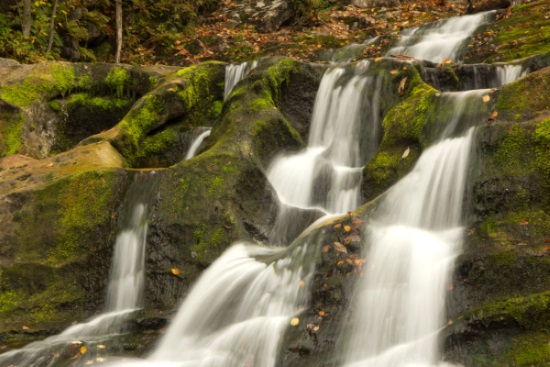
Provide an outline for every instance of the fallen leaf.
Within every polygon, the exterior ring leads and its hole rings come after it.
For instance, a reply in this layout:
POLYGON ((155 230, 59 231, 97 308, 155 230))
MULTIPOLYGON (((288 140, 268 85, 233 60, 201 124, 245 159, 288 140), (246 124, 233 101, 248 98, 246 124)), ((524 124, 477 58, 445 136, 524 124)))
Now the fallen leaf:
POLYGON ((80 351, 81 354, 85 354, 87 351, 87 347, 85 346, 81 346, 79 351, 80 351))
POLYGON ((29 327, 27 326, 22 326, 22 330, 29 330, 29 327))
POLYGON ((399 73, 399 71, 394 69, 390 71, 390 74, 395 75, 399 73))
POLYGON ((441 93, 437 92, 435 94, 436 97, 440 97, 441 95, 441 93))
POLYGON ((376 57, 374 61, 377 62, 381 61, 383 58, 381 57, 377 57, 377 59, 376 57))
POLYGON ((493 119, 497 117, 498 116, 498 112, 497 111, 493 111, 491 115, 491 119, 492 117, 493 119))
POLYGON ((410 147, 407 147, 405 151, 403 153, 401 158, 404 159, 408 157, 410 152, 410 147))
POLYGON ((529 222, 524 220, 522 220, 518 223, 522 226, 525 226, 529 224, 529 222))
POLYGON ((401 97, 404 93, 406 83, 408 78, 406 77, 402 79, 399 85, 398 90, 399 95, 401 95, 401 97))
POLYGON ((172 274, 175 275, 180 275, 181 272, 180 269, 176 268, 172 268, 171 271, 172 274))
POLYGON ((304 286, 305 282, 303 280, 299 280, 301 281, 298 283, 298 288, 302 288, 304 286))
POLYGON ((327 314, 323 311, 321 309, 318 313, 318 315, 322 317, 326 315, 327 314))
POLYGON ((350 232, 351 231, 351 227, 347 225, 343 227, 345 228, 344 229, 346 232, 350 232))
POLYGON ((449 59, 444 59, 442 62, 443 65, 448 65, 453 63, 453 61, 449 59))
POLYGON ((324 247, 323 245, 322 252, 324 253, 328 252, 330 249, 330 245, 325 245, 324 247))
POLYGON ((335 224, 333 227, 334 229, 338 229, 341 228, 342 224, 341 226, 341 223, 337 223, 339 224, 335 224))
POLYGON ((486 103, 490 101, 490 99, 491 99, 489 95, 485 95, 482 97, 482 101, 486 103))
POLYGON ((290 325, 293 326, 297 326, 300 322, 299 318, 295 317, 296 318, 292 318, 290 322, 290 325))
POLYGON ((335 249, 340 252, 348 254, 347 249, 344 245, 339 242, 334 242, 333 244, 335 249))
POLYGON ((104 349, 107 347, 105 346, 106 345, 100 344, 96 347, 99 349, 104 349))

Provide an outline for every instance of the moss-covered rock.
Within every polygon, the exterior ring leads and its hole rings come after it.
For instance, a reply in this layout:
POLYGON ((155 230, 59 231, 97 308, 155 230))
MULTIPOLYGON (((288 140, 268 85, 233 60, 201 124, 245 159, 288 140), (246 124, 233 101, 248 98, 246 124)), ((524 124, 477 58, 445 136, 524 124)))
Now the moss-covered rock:
MULTIPOLYGON (((132 166, 142 167, 147 166, 167 166, 178 162, 184 154, 181 141, 186 133, 193 128, 201 126, 212 126, 214 121, 219 115, 219 108, 216 108, 223 95, 223 90, 220 85, 224 78, 225 64, 217 62, 209 62, 180 70, 167 76, 166 80, 162 81, 151 92, 146 94, 134 104, 128 113, 113 129, 89 138, 84 144, 95 141, 106 139, 111 142, 123 155, 132 166)), ((127 73, 121 69, 110 74, 106 78, 107 83, 116 92, 117 96, 124 94, 128 80, 127 73)))
POLYGON ((142 68, 104 64, 74 64, 59 62, 51 62, 33 65, 7 64, 0 67, 0 136, 0 157, 12 154, 19 153, 41 158, 70 149, 82 139, 112 127, 123 117, 136 99, 146 93, 175 68, 159 67, 142 68))
POLYGON ((466 62, 484 62, 507 61, 519 59, 537 54, 543 55, 550 53, 550 30, 546 16, 550 8, 550 6, 547 1, 542 0, 513 6, 510 13, 496 22, 490 25, 486 30, 475 37, 469 47, 470 51, 465 57, 466 62))
MULTIPOLYGON (((365 201, 369 201, 378 196, 409 171, 420 154, 427 141, 423 134, 435 105, 434 101, 437 91, 423 82, 415 68, 411 67, 394 74, 398 83, 405 81, 400 93, 403 98, 388 111, 383 121, 384 134, 380 145, 374 158, 367 163, 364 171, 362 185, 362 194, 365 201), (407 148, 409 153, 406 157, 402 158, 407 148)), ((392 92, 397 96, 399 95, 399 84, 393 86, 392 92)), ((385 70, 389 74, 391 70, 385 70)))

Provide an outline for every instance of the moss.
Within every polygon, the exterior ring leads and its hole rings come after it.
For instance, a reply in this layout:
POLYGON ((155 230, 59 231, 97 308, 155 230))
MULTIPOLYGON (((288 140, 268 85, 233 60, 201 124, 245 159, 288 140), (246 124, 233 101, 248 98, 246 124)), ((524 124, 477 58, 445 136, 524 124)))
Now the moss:
POLYGON ((525 330, 550 331, 550 291, 522 297, 513 298, 502 302, 489 303, 478 309, 468 312, 465 316, 466 319, 472 320, 478 320, 483 323, 494 322, 504 325, 518 325, 525 330))
POLYGON ((503 139, 497 142, 493 158, 494 163, 499 171, 505 170, 507 175, 518 175, 527 176, 533 173, 535 165, 530 163, 535 157, 531 155, 533 144, 534 146, 533 134, 522 126, 518 125, 512 125, 507 129, 503 139))
POLYGON ((407 99, 403 100, 388 112, 383 122, 383 126, 385 131, 383 143, 392 144, 401 141, 408 142, 417 141, 426 146, 426 141, 422 134, 424 128, 429 120, 428 119, 433 112, 435 99, 438 92, 433 88, 422 82, 412 80, 414 86, 407 99))
POLYGON ((79 89, 84 90, 90 90, 92 86, 92 81, 90 75, 86 74, 78 78, 77 85, 79 89))
POLYGON ((504 358, 504 361, 514 361, 517 365, 519 367, 544 366, 550 359, 550 347, 548 343, 550 336, 549 334, 539 333, 529 334, 514 338, 514 342, 511 347, 507 352, 504 358))
POLYGON ((550 68, 546 68, 536 72, 532 73, 521 79, 507 85, 502 88, 497 100, 496 107, 500 119, 514 120, 516 121, 520 119, 525 120, 535 117, 538 112, 546 111, 550 110, 550 68), (536 89, 537 93, 533 93, 536 89))
MULTIPOLYGON (((535 133, 535 139, 536 165, 542 177, 541 184, 547 193, 550 189, 550 123, 550 119, 547 119, 537 125, 535 133)), ((546 207, 550 208, 550 198, 544 198, 546 207)))
POLYGON ((58 100, 53 100, 48 103, 51 109, 56 112, 60 112, 61 110, 61 106, 58 100))
POLYGON ((129 91, 130 87, 130 76, 127 70, 119 67, 115 67, 110 70, 108 75, 105 80, 105 84, 111 88, 116 94, 117 98, 122 98, 129 91))
POLYGON ((12 311, 16 308, 24 297, 22 293, 18 291, 7 291, 0 294, 0 316, 8 315, 12 311))
POLYGON ((73 65, 54 63, 36 65, 32 71, 25 78, 22 83, 16 83, 5 85, 1 88, 1 97, 6 101, 17 106, 28 106, 40 99, 50 99, 58 95, 64 96, 75 88, 75 75, 73 65))
MULTIPOLYGON (((20 114, 12 116, 7 122, 7 126, 4 131, 5 137, 4 144, 5 148, 4 149, 5 155, 10 155, 18 153, 20 149, 22 141, 22 136, 25 119, 24 120, 24 116, 21 112, 20 114)), ((0 142, 2 141, 2 137, 0 135, 0 142)))
POLYGON ((215 118, 219 118, 217 117, 221 116, 223 105, 223 101, 217 100, 212 103, 212 108, 211 106, 210 114, 215 118))

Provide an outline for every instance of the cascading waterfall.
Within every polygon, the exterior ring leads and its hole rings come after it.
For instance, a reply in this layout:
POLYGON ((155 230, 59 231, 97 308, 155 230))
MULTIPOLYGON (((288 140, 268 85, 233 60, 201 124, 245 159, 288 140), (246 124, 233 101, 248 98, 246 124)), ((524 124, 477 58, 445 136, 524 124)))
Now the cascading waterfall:
POLYGON ((526 75, 530 71, 524 67, 520 64, 511 64, 507 65, 497 66, 497 73, 498 85, 493 87, 499 87, 510 83, 526 75))
POLYGON ((438 337, 440 331, 445 325, 445 299, 454 260, 460 251, 463 231, 461 224, 462 205, 474 127, 488 110, 483 107, 482 97, 488 90, 444 93, 437 111, 444 112, 446 106, 452 106, 453 110, 445 124, 437 134, 442 138, 458 134, 465 129, 469 129, 463 136, 441 140, 423 153, 411 172, 385 193, 367 228, 369 249, 365 273, 357 286, 356 297, 352 314, 351 331, 344 336, 345 353, 342 359, 347 367, 403 367, 407 366, 424 367, 440 365, 438 337), (476 112, 465 121, 463 117, 467 105, 476 112))
POLYGON ((420 59, 436 62, 440 62, 445 59, 449 59, 457 61, 461 58, 460 52, 465 43, 480 26, 490 21, 494 16, 495 12, 486 12, 484 13, 455 17, 439 21, 426 26, 409 29, 402 33, 402 37, 398 44, 387 52, 387 55, 405 55, 420 59))
POLYGON ((188 149, 186 154, 183 160, 187 160, 193 158, 205 140, 209 137, 211 132, 211 128, 207 128, 200 132, 192 142, 188 149))
POLYGON ((193 287, 155 352, 146 360, 136 360, 116 363, 117 366, 135 366, 222 367, 255 366, 270 367, 275 366, 282 334, 294 316, 307 305, 308 295, 308 286, 314 270, 314 254, 317 246, 305 244, 289 248, 267 248, 249 244, 239 243, 232 246, 204 272, 193 287))
POLYGON ((231 64, 226 66, 225 71, 225 78, 224 97, 225 101, 237 83, 243 79, 250 71, 257 67, 258 63, 257 61, 253 61, 252 63, 244 62, 238 65, 231 64))
POLYGON ((354 73, 351 77, 345 67, 335 67, 328 70, 323 77, 315 101, 307 148, 298 154, 280 156, 273 161, 266 175, 279 196, 279 213, 270 239, 271 243, 287 243, 298 235, 306 226, 294 208, 319 210, 325 213, 344 213, 354 209, 359 205, 362 167, 374 154, 378 144, 381 126, 381 113, 379 105, 382 78, 369 74, 369 62, 358 63, 354 73), (364 94, 367 89, 374 93, 366 99, 364 94), (358 133, 362 126, 367 126, 365 134, 358 133))
POLYGON ((98 359, 102 360, 100 348, 92 352, 80 355, 78 351, 81 345, 91 346, 98 345, 109 336, 124 333, 124 325, 133 312, 142 307, 145 266, 144 262, 147 231, 147 206, 145 202, 151 189, 154 179, 147 177, 155 173, 139 174, 129 190, 126 200, 126 206, 133 208, 125 216, 125 221, 115 243, 104 312, 86 323, 73 325, 58 335, 50 337, 42 341, 32 343, 21 349, 11 351, 0 355, 0 366, 42 367, 65 363, 73 357, 72 366, 89 364, 98 359))

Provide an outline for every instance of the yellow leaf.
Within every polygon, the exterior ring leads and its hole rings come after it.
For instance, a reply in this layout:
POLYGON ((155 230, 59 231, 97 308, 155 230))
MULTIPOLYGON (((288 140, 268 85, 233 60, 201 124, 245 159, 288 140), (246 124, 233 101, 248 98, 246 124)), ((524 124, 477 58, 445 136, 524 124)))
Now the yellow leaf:
POLYGON ((22 326, 22 330, 29 330, 29 327, 27 326, 22 326))
POLYGON ((104 349, 107 347, 105 346, 106 345, 100 344, 96 347, 99 349, 104 349))
POLYGON ((399 73, 399 71, 394 69, 390 71, 390 74, 395 75, 399 73))
POLYGON ((334 242, 333 244, 335 249, 340 252, 348 254, 347 253, 347 249, 342 243, 338 242, 334 242))
POLYGON ((377 59, 376 57, 374 61, 377 62, 381 61, 383 58, 381 57, 377 57, 377 59))
POLYGON ((399 95, 403 95, 404 93, 405 86, 407 81, 407 77, 406 77, 402 79, 399 85, 398 90, 399 95))
POLYGON ((181 272, 180 269, 176 268, 172 268, 171 271, 172 274, 175 275, 180 275, 181 272))
POLYGON ((402 69, 405 70, 407 70, 407 66, 405 64, 402 69))
POLYGON ((408 157, 410 152, 410 147, 407 147, 405 151, 403 153, 401 158, 404 159, 408 157))
POLYGON ((80 352, 81 354, 85 354, 87 351, 87 350, 86 346, 81 346, 80 348, 80 352))
POLYGON ((482 98, 483 102, 487 103, 488 102, 490 101, 490 96, 488 95, 484 95, 482 98))
POLYGON ((444 59, 442 63, 445 65, 452 64, 452 60, 448 59, 444 59))
POLYGON ((523 220, 518 223, 522 226, 524 226, 528 225, 529 222, 524 220, 523 220))
POLYGON ((346 232, 350 232, 351 231, 351 227, 347 225, 343 227, 345 228, 344 229, 346 232))
POLYGON ((300 322, 299 318, 295 317, 296 318, 292 318, 290 322, 290 325, 293 326, 297 326, 300 322))
POLYGON ((436 97, 440 97, 441 95, 441 93, 437 92, 435 94, 436 97))
POLYGON ((323 46, 321 44, 317 44, 317 48, 321 49, 320 48, 323 46))

